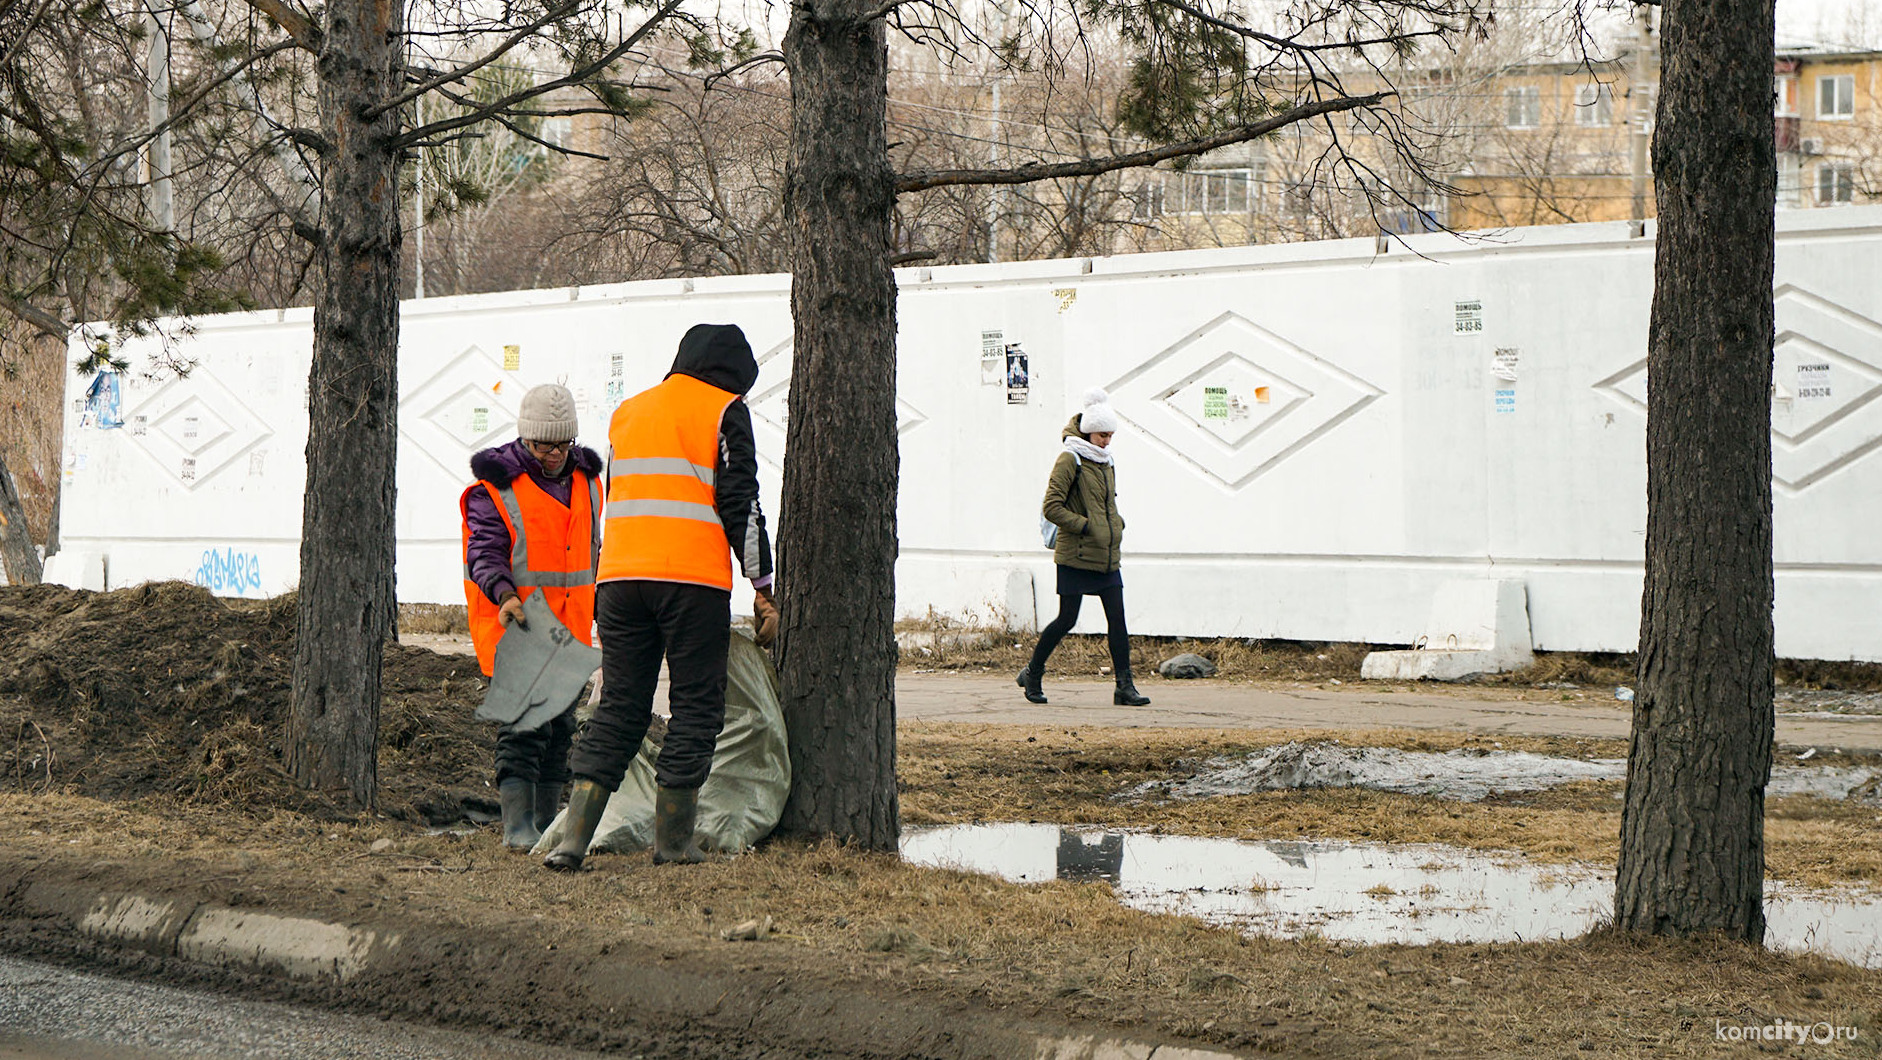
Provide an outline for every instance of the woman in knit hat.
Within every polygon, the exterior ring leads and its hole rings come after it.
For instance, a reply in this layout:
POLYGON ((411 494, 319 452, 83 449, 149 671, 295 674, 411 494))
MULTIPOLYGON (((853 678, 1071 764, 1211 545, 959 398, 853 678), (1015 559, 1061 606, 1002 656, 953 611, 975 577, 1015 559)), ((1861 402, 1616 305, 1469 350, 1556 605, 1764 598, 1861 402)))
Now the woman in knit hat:
MULTIPOLYGON (((530 388, 519 405, 516 440, 474 453, 469 464, 476 481, 462 494, 465 588, 471 632, 483 673, 493 675, 496 645, 507 625, 523 622, 523 597, 541 591, 551 613, 583 643, 592 643, 595 586, 593 560, 602 513, 601 458, 594 450, 577 444, 578 410, 572 393, 559 383, 530 388)), ((542 726, 524 731, 508 724, 497 732, 496 772, 505 845, 527 851, 554 817, 570 773, 569 754, 576 723, 572 703, 542 726)))
POLYGON ((1028 666, 1017 675, 1027 701, 1047 703, 1041 687, 1044 665, 1055 648, 1076 622, 1084 595, 1098 595, 1106 616, 1108 641, 1116 680, 1115 705, 1142 706, 1151 702, 1134 687, 1121 579, 1121 540, 1125 524, 1117 506, 1113 455, 1109 447, 1120 423, 1104 389, 1094 388, 1085 395, 1083 411, 1071 419, 1062 432, 1064 450, 1055 461, 1043 500, 1042 514, 1057 530, 1054 548, 1060 609, 1056 618, 1043 630, 1028 666))

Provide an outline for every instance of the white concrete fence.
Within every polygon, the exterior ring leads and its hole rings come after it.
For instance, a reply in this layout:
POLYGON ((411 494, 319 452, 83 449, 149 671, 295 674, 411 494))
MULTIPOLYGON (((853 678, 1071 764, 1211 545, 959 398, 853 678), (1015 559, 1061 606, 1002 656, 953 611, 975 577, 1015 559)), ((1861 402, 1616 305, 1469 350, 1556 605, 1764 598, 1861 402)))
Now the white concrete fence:
MULTIPOLYGON (((899 394, 901 459, 899 611, 1031 624, 1053 614, 1053 566, 1037 535, 1037 508, 1062 427, 1086 387, 1105 385, 1126 422, 1117 442, 1130 622, 1137 633, 1414 642, 1442 583, 1463 579, 1521 580, 1536 649, 1628 650, 1637 638, 1644 522, 1645 343, 1651 294, 1652 242, 1606 224, 1524 229, 1476 242, 1426 235, 1383 253, 1369 239, 1081 260, 900 270, 899 394), (1027 388, 1009 387, 1007 349, 1026 355, 1027 388)), ((53 579, 98 587, 177 577, 246 597, 278 593, 296 584, 312 314, 305 309, 203 318, 173 348, 197 364, 185 378, 146 374, 156 340, 132 341, 114 429, 107 401, 86 401, 91 380, 74 376, 67 411, 62 552, 50 566, 53 579)), ((775 524, 791 355, 787 276, 756 276, 511 293, 407 302, 402 326, 397 588, 402 601, 461 601, 457 500, 472 450, 512 438, 516 403, 531 384, 565 379, 579 398, 583 441, 601 448, 613 404, 662 377, 682 332, 697 321, 739 323, 763 365, 752 395, 765 494, 775 524)), ((1882 206, 1779 213, 1774 402, 1778 651, 1787 657, 1882 659, 1882 323, 1882 206)), ((1080 628, 1102 628, 1094 606, 1080 628)))

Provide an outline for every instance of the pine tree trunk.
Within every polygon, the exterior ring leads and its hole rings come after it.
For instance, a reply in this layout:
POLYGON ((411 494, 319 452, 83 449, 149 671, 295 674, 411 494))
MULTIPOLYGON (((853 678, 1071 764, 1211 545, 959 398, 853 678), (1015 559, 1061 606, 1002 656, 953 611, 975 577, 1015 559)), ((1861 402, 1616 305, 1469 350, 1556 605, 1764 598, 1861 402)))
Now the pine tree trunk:
POLYGON ((373 104, 395 96, 401 87, 402 6, 395 0, 333 0, 327 7, 325 45, 318 59, 321 131, 331 148, 323 155, 322 281, 315 309, 297 643, 285 763, 297 782, 310 788, 347 791, 362 808, 374 806, 381 657, 394 606, 394 461, 396 450, 399 229, 395 110, 367 123, 359 117, 373 104))
POLYGON ((1763 939, 1763 793, 1771 762, 1773 719, 1773 596, 1770 398, 1774 317, 1772 304, 1775 168, 1771 78, 1774 28, 1772 0, 1667 0, 1663 10, 1664 61, 1653 154, 1658 217, 1654 297, 1649 341, 1648 518, 1639 666, 1615 902, 1617 927, 1630 931, 1684 936, 1710 932, 1756 941, 1763 939))
POLYGON ((786 208, 792 245, 794 348, 779 549, 783 626, 778 654, 794 779, 780 828, 802 834, 829 835, 875 849, 895 849, 899 839, 893 692, 897 648, 893 636, 898 456, 896 425, 895 286, 887 260, 895 194, 886 138, 887 48, 881 20, 864 22, 858 0, 805 0, 794 5, 784 51, 792 76, 792 125, 786 208))
POLYGON ((17 489, 3 456, 0 456, 0 571, 4 571, 4 585, 38 585, 42 578, 41 564, 34 546, 17 489))

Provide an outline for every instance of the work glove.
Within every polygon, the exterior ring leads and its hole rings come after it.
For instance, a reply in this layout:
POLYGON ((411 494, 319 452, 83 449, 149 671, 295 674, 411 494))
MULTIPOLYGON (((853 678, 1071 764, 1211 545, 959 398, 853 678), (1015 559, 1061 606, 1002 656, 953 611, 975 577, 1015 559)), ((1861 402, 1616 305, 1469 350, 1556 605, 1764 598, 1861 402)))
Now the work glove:
POLYGON ((522 599, 515 592, 509 592, 503 599, 499 605, 498 617, 500 624, 507 625, 513 622, 522 628, 527 628, 527 621, 525 617, 522 599))
POLYGON ((756 590, 753 603, 754 642, 761 648, 768 647, 776 638, 779 626, 779 614, 772 591, 768 588, 756 590))

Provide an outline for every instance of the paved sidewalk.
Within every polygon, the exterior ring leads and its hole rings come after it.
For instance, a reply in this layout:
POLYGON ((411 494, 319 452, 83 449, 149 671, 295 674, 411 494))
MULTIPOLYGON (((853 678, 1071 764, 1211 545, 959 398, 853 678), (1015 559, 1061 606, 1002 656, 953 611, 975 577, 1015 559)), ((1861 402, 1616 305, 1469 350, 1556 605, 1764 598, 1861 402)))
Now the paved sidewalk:
MULTIPOLYGON (((1561 701, 1559 692, 1456 688, 1435 692, 1396 692, 1391 685, 1366 683, 1331 688, 1254 686, 1213 680, 1140 682, 1140 690, 1154 702, 1143 708, 1113 707, 1110 682, 1050 681, 1044 686, 1051 702, 1043 706, 1026 703, 1011 676, 903 673, 897 677, 897 711, 901 720, 1108 727, 1297 728, 1413 728, 1500 734, 1627 738, 1631 724, 1631 706, 1590 690, 1588 700, 1561 701)), ((1775 737, 1780 744, 1882 753, 1882 716, 1825 717, 1778 714, 1775 737)))
MULTIPOLYGON (((896 679, 897 712, 900 720, 1106 727, 1310 728, 1322 729, 1399 728, 1463 731, 1497 734, 1628 738, 1632 705, 1611 699, 1611 689, 1591 688, 1581 691, 1586 698, 1563 701, 1556 690, 1434 685, 1431 691, 1394 691, 1403 684, 1364 682, 1332 687, 1253 685, 1207 679, 1188 681, 1145 679, 1139 689, 1154 700, 1147 708, 1114 707, 1110 682, 1048 680, 1045 689, 1051 701, 1046 706, 1026 703, 1012 677, 1002 674, 918 673, 903 671, 896 679)), ((1780 746, 1810 747, 1882 754, 1882 715, 1827 716, 1778 713, 1775 738, 1780 746)), ((468 637, 420 634, 403 638, 406 643, 442 651, 470 651, 468 637)), ((665 712, 665 676, 656 697, 656 709, 665 712)))

